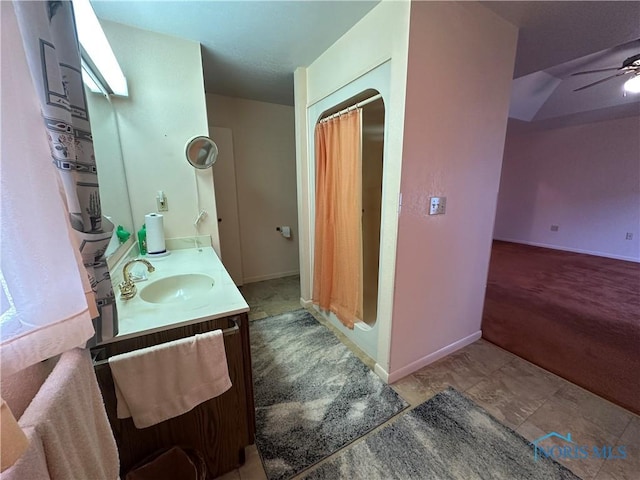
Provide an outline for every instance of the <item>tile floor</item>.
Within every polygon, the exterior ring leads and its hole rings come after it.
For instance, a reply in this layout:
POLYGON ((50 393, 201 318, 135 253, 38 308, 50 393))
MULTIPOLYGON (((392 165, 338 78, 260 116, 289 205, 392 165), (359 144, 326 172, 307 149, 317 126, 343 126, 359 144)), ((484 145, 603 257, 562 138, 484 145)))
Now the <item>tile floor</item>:
MULTIPOLYGON (((552 431, 562 434, 571 433, 572 437, 582 445, 626 445, 627 458, 615 460, 577 459, 561 461, 576 474, 585 480, 636 480, 640 478, 640 417, 597 396, 490 343, 482 339, 396 382, 393 387, 413 408, 449 386, 458 389, 500 421, 531 441, 552 431)), ((241 290, 251 308, 250 319, 258 319, 299 308, 299 277, 294 276, 244 285, 241 290)), ((266 477, 256 448, 254 444, 246 450, 246 462, 242 467, 219 478, 225 480, 262 480, 266 477)), ((324 320, 315 315, 320 321, 334 331, 349 348, 371 368, 374 362, 359 350, 356 346, 324 320)))

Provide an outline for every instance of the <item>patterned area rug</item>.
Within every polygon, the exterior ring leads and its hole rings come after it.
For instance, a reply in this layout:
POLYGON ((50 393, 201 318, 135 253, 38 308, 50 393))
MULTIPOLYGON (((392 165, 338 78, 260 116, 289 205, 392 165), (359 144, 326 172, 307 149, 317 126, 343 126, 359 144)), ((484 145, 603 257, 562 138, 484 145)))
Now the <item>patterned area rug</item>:
POLYGON ((501 424, 479 407, 452 388, 436 395, 413 410, 401 416, 398 420, 345 450, 307 475, 304 480, 339 479, 393 480, 422 480, 427 479, 448 480, 500 479, 509 480, 550 480, 554 479, 581 480, 569 470, 549 458, 534 459, 533 447, 528 441, 515 432, 501 424))
POLYGON ((256 442, 269 480, 287 479, 325 458, 387 420, 408 406, 393 390, 385 384, 324 326, 319 323, 305 309, 251 322, 251 343, 256 411, 256 442))

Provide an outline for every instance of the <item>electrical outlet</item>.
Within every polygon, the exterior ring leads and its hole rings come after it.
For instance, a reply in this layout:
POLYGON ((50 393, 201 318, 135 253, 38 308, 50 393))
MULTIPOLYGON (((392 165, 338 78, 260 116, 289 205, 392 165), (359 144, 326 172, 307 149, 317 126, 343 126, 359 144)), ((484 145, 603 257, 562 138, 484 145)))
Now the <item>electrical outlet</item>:
POLYGON ((446 197, 430 197, 430 204, 429 215, 437 215, 444 214, 446 209, 446 197))
POLYGON ((559 230, 559 226, 557 225, 551 225, 550 228, 551 231, 556 232, 559 230))
POLYGON ((157 204, 157 211, 160 212, 164 212, 169 210, 168 207, 168 203, 166 195, 162 191, 158 191, 156 198, 157 204))
POLYGON ((633 233, 629 232, 627 232, 625 238, 627 240, 632 240, 633 238, 633 233))

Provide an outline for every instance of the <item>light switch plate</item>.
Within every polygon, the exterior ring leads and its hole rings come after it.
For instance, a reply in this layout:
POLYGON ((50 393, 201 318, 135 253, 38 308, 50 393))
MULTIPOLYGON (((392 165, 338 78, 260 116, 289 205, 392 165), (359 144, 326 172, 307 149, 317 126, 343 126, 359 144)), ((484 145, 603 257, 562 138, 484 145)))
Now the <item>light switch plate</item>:
POLYGON ((444 214, 446 209, 446 197, 431 197, 430 202, 429 215, 437 215, 444 214))

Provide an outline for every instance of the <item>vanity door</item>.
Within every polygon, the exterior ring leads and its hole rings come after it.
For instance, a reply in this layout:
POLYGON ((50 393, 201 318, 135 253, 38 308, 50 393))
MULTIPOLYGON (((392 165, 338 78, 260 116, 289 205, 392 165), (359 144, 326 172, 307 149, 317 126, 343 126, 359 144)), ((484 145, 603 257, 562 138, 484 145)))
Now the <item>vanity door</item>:
POLYGON ((118 420, 114 383, 108 363, 97 362, 95 370, 120 456, 121 478, 125 477, 126 473, 143 460, 156 452, 175 446, 187 447, 197 450, 202 456, 207 466, 208 478, 215 478, 244 464, 244 448, 254 442, 255 420, 249 346, 247 313, 227 318, 212 320, 120 341, 94 348, 94 353, 98 351, 105 358, 118 354, 167 342, 217 329, 230 329, 234 332, 224 336, 224 341, 232 387, 221 395, 202 403, 187 413, 144 429, 137 429, 130 418, 118 420))

